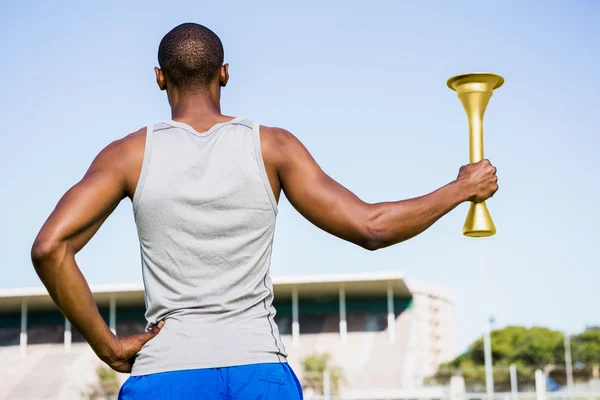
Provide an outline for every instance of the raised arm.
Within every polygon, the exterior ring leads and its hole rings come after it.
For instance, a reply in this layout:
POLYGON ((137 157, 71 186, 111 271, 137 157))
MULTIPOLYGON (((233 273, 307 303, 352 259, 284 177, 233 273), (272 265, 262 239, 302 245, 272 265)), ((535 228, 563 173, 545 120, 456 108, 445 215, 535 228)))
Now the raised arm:
POLYGON ((441 188, 421 197, 404 200, 371 204, 365 202, 324 173, 301 142, 290 133, 282 129, 261 127, 262 146, 266 164, 272 175, 276 174, 281 188, 292 205, 306 218, 318 227, 338 237, 356 244, 370 250, 374 250, 400 243, 421 233, 458 205, 467 200, 481 202, 492 196, 498 190, 496 170, 487 160, 465 166, 461 168, 457 179, 441 188))
MULTIPOLYGON (((112 143, 98 155, 81 181, 74 186, 63 196, 37 236, 32 248, 31 255, 35 270, 59 309, 83 336, 100 358, 116 370, 126 372, 131 368, 132 358, 143 344, 158 333, 158 327, 155 331, 122 340, 117 339, 110 331, 99 312, 90 289, 75 260, 75 254, 83 248, 117 206, 121 200, 129 194, 131 184, 127 178, 128 171, 134 170, 141 161, 136 158, 135 150, 140 138, 135 136, 112 143)), ((140 165, 136 171, 139 176, 140 165)))

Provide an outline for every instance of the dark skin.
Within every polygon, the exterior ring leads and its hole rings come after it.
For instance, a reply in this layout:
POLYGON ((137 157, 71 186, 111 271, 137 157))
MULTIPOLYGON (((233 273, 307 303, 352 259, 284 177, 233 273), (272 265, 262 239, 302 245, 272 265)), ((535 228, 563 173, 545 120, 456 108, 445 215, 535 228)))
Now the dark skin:
MULTIPOLYGON (((146 132, 144 128, 108 145, 97 155, 83 178, 64 195, 41 229, 32 247, 31 256, 36 271, 57 306, 84 337, 101 360, 118 372, 130 372, 136 355, 145 343, 157 335, 164 325, 163 320, 149 332, 123 338, 116 337, 109 329, 99 312, 89 287, 76 262, 75 256, 88 242, 124 198, 133 199, 142 164, 146 132)), ((457 179, 425 196, 399 201, 370 204, 365 202, 324 173, 301 142, 285 129, 260 126, 261 147, 270 184, 278 201, 282 190, 290 202, 305 218, 324 231, 369 250, 376 250, 405 241, 423 232, 443 216, 465 201, 483 202, 498 190, 496 168, 487 160, 461 167, 457 179)), ((228 84, 228 65, 223 65, 208 87, 185 92, 170 84, 167 78, 159 68, 155 68, 157 83, 160 89, 166 91, 174 120, 186 123, 198 131, 205 131, 217 123, 229 121, 232 117, 221 114, 220 105, 221 88, 228 84)))

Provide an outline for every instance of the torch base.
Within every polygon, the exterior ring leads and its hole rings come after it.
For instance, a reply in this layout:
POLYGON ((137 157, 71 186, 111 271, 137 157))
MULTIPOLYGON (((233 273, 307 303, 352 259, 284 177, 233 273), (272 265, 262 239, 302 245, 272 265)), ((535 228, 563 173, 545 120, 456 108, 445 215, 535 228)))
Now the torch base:
POLYGON ((488 237, 496 234, 496 228, 484 201, 481 203, 471 203, 469 211, 462 230, 463 234, 468 237, 488 237))

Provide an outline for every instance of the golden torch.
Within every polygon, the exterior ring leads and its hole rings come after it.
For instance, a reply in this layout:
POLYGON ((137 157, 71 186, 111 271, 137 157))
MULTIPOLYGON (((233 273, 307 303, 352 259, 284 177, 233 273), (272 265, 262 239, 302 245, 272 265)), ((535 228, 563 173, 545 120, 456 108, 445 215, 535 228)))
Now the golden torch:
MULTIPOLYGON (((456 91, 461 102, 467 114, 469 127, 470 163, 476 163, 484 158, 483 141, 483 116, 494 89, 499 88, 505 81, 501 76, 489 73, 467 73, 451 77, 447 83, 449 88, 456 91)), ((480 203, 471 203, 467 217, 462 230, 464 235, 470 237, 482 237, 493 236, 496 232, 496 228, 484 201, 480 203)))

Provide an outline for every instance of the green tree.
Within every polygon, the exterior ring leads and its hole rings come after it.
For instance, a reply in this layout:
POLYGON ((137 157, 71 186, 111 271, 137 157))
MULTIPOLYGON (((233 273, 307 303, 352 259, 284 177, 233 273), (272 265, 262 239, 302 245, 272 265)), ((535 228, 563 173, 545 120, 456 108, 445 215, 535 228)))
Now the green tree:
MULTIPOLYGON (((556 367, 564 365, 564 336, 562 332, 540 327, 527 328, 519 326, 510 326, 505 328, 491 332, 492 352, 492 357, 494 365, 494 380, 502 386, 502 382, 508 383, 508 365, 513 364, 517 365, 520 379, 533 379, 535 369, 542 368, 548 373, 554 371, 556 367)), ((433 379, 439 382, 445 382, 458 371, 462 374, 467 385, 478 384, 485 380, 484 355, 483 337, 470 345, 468 350, 450 362, 442 365, 433 379)), ((588 366, 590 372, 592 366, 600 363, 600 328, 587 328, 584 332, 571 337, 571 345, 573 364, 581 366, 588 366)), ((558 378, 562 378, 563 372, 556 371, 558 378)), ((579 373, 584 375, 588 373, 580 369, 579 373)))
MULTIPOLYGON (((561 332, 551 330, 546 328, 538 327, 529 328, 514 326, 510 326, 500 330, 496 330, 491 333, 492 349, 492 358, 495 363, 500 362, 504 364, 508 364, 512 363, 524 365, 546 365, 560 362, 564 362, 564 338, 561 332)), ((473 360, 477 364, 484 365, 484 345, 483 338, 475 341, 469 348, 469 350, 461 357, 473 360)))
POLYGON ((579 363, 587 365, 600 364, 600 327, 590 327, 583 332, 571 338, 571 345, 573 360, 574 363, 579 363))
POLYGON ((340 367, 333 364, 329 353, 314 353, 309 355, 308 355, 302 359, 303 375, 303 389, 311 388, 318 393, 323 393, 323 374, 325 370, 329 370, 331 390, 332 394, 337 394, 339 390, 339 386, 343 378, 343 373, 340 367))
POLYGON ((116 399, 120 388, 120 385, 117 372, 103 365, 101 365, 96 368, 97 383, 91 385, 89 392, 81 394, 88 400, 102 400, 100 399, 109 400, 116 399))

